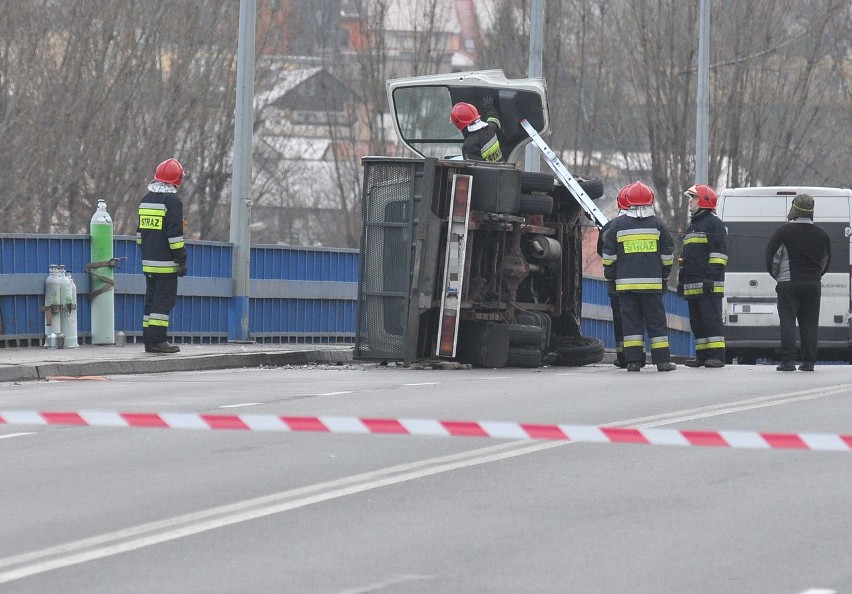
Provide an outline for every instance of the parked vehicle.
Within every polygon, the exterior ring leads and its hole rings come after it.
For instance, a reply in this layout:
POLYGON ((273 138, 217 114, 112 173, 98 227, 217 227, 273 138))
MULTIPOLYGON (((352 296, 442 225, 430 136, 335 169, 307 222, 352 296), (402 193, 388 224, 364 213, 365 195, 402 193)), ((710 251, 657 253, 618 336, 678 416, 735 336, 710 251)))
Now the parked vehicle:
MULTIPOLYGON (((582 243, 580 221, 585 215, 575 194, 550 173, 523 172, 517 164, 530 137, 521 124, 524 119, 542 135, 549 131, 546 88, 543 79, 507 79, 499 69, 391 80, 386 84, 393 123, 401 141, 416 154, 416 158, 364 157, 363 225, 355 358, 364 359, 400 360, 408 364, 425 359, 444 359, 492 367, 536 367, 543 364, 582 365, 601 361, 605 350, 598 339, 581 336, 582 243), (499 138, 507 164, 461 160, 462 133, 448 119, 453 105, 461 100, 478 106, 486 95, 492 99, 503 126, 499 138)), ((587 202, 604 194, 601 180, 578 180, 587 202)))
POLYGON ((823 278, 819 325, 819 340, 820 358, 852 361, 852 287, 852 194, 852 190, 820 187, 754 187, 726 189, 719 196, 717 211, 727 227, 729 248, 723 312, 727 358, 753 363, 758 357, 772 358, 780 344, 779 322, 774 279, 766 272, 764 254, 771 235, 780 225, 784 224, 793 199, 798 193, 807 193, 815 197, 814 221, 827 231, 832 241, 832 260, 828 271, 823 278))

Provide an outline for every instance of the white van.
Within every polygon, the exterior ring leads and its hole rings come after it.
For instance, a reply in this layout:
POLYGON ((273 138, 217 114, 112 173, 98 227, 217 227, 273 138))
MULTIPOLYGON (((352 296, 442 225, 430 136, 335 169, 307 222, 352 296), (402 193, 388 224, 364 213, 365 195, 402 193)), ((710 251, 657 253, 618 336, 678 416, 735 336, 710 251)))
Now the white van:
POLYGON ((822 280, 822 298, 820 310, 819 354, 820 360, 843 360, 852 362, 852 324, 849 317, 852 306, 852 222, 852 189, 813 187, 753 187, 747 188, 724 189, 719 196, 717 212, 727 227, 729 256, 726 273, 723 309, 727 358, 729 362, 736 357, 740 362, 753 363, 758 357, 777 358, 776 350, 780 345, 779 317, 777 311, 776 282, 765 270, 765 250, 772 233, 785 222, 794 197, 800 193, 811 194, 815 200, 815 222, 830 235, 832 254, 830 267, 822 280))

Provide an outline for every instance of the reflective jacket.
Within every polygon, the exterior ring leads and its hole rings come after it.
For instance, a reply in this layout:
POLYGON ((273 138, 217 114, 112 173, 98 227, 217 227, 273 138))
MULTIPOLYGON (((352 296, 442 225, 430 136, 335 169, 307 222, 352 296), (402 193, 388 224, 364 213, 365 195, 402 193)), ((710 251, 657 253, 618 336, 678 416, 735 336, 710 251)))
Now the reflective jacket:
POLYGON ((174 187, 167 184, 159 184, 155 182, 149 186, 150 191, 143 197, 139 206, 139 216, 137 234, 137 243, 141 245, 143 274, 178 274, 180 266, 185 265, 187 258, 183 233, 183 219, 182 204, 175 192, 174 187))
POLYGON ((630 291, 660 293, 664 292, 673 262, 673 240, 660 219, 653 215, 637 219, 628 214, 614 218, 604 237, 602 253, 605 280, 615 282, 615 289, 617 293, 630 291))
POLYGON ((724 223, 709 209, 701 209, 692 216, 690 224, 685 233, 683 244, 683 260, 679 275, 678 293, 688 299, 711 293, 716 296, 722 296, 724 292, 724 284, 725 270, 728 258, 726 240, 727 233, 724 223))
POLYGON ((465 138, 462 148, 463 159, 495 162, 503 162, 504 160, 497 133, 501 128, 501 124, 496 112, 493 108, 487 111, 481 120, 470 125, 464 131, 465 138))

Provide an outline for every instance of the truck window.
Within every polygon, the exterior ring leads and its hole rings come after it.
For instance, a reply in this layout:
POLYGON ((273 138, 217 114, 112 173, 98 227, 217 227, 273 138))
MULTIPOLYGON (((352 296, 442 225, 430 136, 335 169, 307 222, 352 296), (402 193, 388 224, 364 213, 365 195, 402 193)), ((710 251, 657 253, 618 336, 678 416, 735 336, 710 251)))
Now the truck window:
POLYGON ((453 105, 449 89, 443 86, 428 87, 418 86, 407 88, 401 88, 394 91, 394 103, 396 110, 396 117, 403 140, 424 155, 440 158, 453 154, 460 155, 463 138, 462 134, 450 121, 450 112, 453 105))

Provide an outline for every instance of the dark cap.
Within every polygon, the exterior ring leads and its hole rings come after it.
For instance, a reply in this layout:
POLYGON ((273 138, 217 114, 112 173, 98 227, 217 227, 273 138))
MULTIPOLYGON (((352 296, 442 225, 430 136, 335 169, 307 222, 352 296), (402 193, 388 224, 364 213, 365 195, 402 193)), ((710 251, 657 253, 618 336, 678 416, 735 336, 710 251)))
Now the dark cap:
POLYGON ((792 220, 796 218, 804 218, 802 217, 813 219, 814 213, 814 199, 811 195, 805 194, 797 194, 793 200, 791 208, 787 216, 788 220, 792 220))

